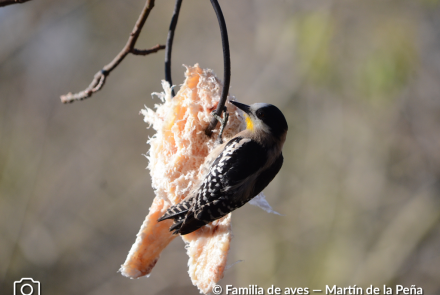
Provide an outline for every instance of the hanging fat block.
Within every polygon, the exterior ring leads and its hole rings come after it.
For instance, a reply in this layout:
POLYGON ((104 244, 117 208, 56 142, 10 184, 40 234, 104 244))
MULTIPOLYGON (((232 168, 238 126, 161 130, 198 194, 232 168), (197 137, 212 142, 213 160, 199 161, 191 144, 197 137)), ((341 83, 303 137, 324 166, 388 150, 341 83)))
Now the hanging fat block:
MULTIPOLYGON (((171 95, 171 89, 167 82, 163 82, 164 93, 155 94, 161 99, 162 103, 155 106, 155 110, 147 108, 141 111, 145 121, 156 130, 156 134, 148 141, 150 148, 148 155, 150 172, 155 193, 155 199, 131 249, 125 262, 121 267, 120 271, 125 277, 136 278, 149 275, 158 261, 161 252, 176 236, 168 230, 173 223, 171 219, 158 223, 157 221, 166 211, 169 207, 182 201, 204 175, 202 168, 207 156, 217 145, 216 141, 219 130, 218 125, 212 137, 205 136, 205 130, 212 118, 211 112, 217 108, 223 85, 210 69, 201 69, 197 64, 193 67, 187 67, 185 82, 173 99, 171 95)), ((193 283, 203 293, 209 293, 213 287, 223 276, 232 237, 231 228, 231 213, 211 223, 190 234, 183 236, 189 258, 189 274, 193 283)), ((228 140, 245 128, 245 119, 233 104, 227 104, 230 117, 223 134, 224 141, 228 140)))

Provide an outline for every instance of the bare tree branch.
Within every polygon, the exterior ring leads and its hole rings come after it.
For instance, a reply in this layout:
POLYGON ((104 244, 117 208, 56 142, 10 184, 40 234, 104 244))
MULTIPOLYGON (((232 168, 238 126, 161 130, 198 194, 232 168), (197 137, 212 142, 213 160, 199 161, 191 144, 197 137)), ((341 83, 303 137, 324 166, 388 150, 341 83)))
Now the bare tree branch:
POLYGON ((7 5, 16 4, 24 3, 29 1, 31 0, 0 0, 0 7, 9 6, 7 5))
POLYGON ((134 55, 147 55, 151 53, 156 53, 157 51, 165 49, 167 47, 164 45, 159 45, 159 44, 149 49, 142 50, 136 49, 135 48, 130 52, 134 55))
POLYGON ((91 96, 96 92, 102 89, 103 85, 105 84, 106 78, 120 63, 129 53, 137 55, 147 55, 151 53, 154 53, 165 48, 165 45, 157 45, 150 49, 142 50, 135 49, 134 47, 147 18, 148 18, 150 12, 154 6, 154 0, 147 0, 145 5, 134 27, 126 44, 119 54, 108 64, 104 66, 102 70, 95 74, 91 84, 84 90, 75 94, 69 93, 60 97, 63 103, 70 103, 76 100, 83 100, 91 96))

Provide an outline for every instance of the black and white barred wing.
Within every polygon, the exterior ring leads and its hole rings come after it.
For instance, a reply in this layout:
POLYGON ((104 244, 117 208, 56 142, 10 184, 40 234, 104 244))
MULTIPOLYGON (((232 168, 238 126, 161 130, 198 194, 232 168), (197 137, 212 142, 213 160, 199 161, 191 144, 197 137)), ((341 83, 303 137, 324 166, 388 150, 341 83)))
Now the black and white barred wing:
POLYGON ((254 141, 248 138, 236 137, 227 143, 223 150, 211 165, 203 181, 198 188, 192 193, 192 197, 186 199, 180 203, 170 208, 167 212, 159 221, 167 219, 173 218, 175 222, 171 228, 175 233, 186 234, 196 230, 206 224, 222 217, 245 204, 263 190, 277 174, 281 167, 283 159, 281 154, 273 164, 262 171, 262 168, 266 166, 267 156, 263 147, 254 141))
POLYGON ((267 158, 264 149, 257 143, 247 138, 237 137, 228 142, 221 154, 215 159, 197 192, 188 211, 180 225, 175 224, 172 228, 177 229, 179 233, 184 234, 191 232, 208 223, 224 216, 230 212, 243 205, 253 197, 252 192, 252 187, 248 185, 250 181, 255 183, 256 177, 256 171, 260 170, 266 163, 267 158))

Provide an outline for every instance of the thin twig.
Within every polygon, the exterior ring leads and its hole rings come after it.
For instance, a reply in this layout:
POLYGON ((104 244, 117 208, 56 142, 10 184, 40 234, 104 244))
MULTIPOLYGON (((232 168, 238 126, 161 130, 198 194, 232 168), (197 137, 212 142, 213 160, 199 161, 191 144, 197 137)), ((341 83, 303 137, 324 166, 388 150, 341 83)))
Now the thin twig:
POLYGON ((31 0, 0 0, 0 7, 9 6, 7 5, 16 4, 24 3, 29 1, 31 0))
MULTIPOLYGON (((214 9, 217 16, 220 28, 221 34, 223 51, 224 67, 224 83, 221 96, 216 110, 214 114, 220 117, 226 102, 227 96, 229 91, 231 71, 231 67, 229 46, 228 35, 225 21, 219 4, 217 0, 211 0, 211 3, 214 9)), ((212 131, 216 126, 218 122, 214 115, 209 125, 205 131, 206 135, 211 137, 212 131)))
MULTIPOLYGON (((176 27, 181 6, 182 0, 176 0, 175 6, 168 33, 166 46, 165 61, 165 78, 171 87, 172 86, 171 63, 171 57, 172 49, 174 34, 176 27)), ((175 94, 174 89, 172 87, 172 95, 174 98, 175 94)))
POLYGON ((159 45, 159 44, 149 49, 142 50, 136 49, 135 48, 130 52, 134 55, 147 55, 152 53, 156 53, 157 51, 165 49, 167 47, 164 45, 159 45))
POLYGON ((102 89, 103 85, 105 84, 106 78, 120 63, 126 56, 130 53, 138 55, 145 55, 156 52, 166 47, 163 45, 157 45, 151 49, 143 50, 139 50, 134 48, 135 45, 143 26, 150 12, 154 6, 154 0, 147 0, 145 5, 134 27, 126 44, 119 54, 108 64, 104 66, 102 70, 95 74, 94 78, 90 85, 84 90, 75 94, 70 93, 61 96, 61 101, 64 103, 70 103, 76 100, 82 100, 87 98, 91 96, 96 92, 102 89))

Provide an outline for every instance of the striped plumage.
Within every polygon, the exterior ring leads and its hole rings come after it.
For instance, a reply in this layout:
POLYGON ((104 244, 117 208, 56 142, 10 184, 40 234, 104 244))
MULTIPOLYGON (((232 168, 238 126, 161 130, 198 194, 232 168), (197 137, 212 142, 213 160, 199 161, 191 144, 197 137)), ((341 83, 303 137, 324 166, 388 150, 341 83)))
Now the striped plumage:
POLYGON ((158 221, 169 219, 174 219, 174 223, 169 229, 175 233, 183 235, 193 232, 204 225, 222 217, 242 206, 262 191, 272 180, 281 168, 283 162, 282 149, 287 131, 287 123, 281 111, 273 105, 260 103, 249 106, 236 102, 231 102, 246 113, 247 128, 225 143, 216 148, 208 157, 209 160, 205 163, 207 172, 200 184, 196 186, 183 201, 169 208, 165 214, 158 221))

